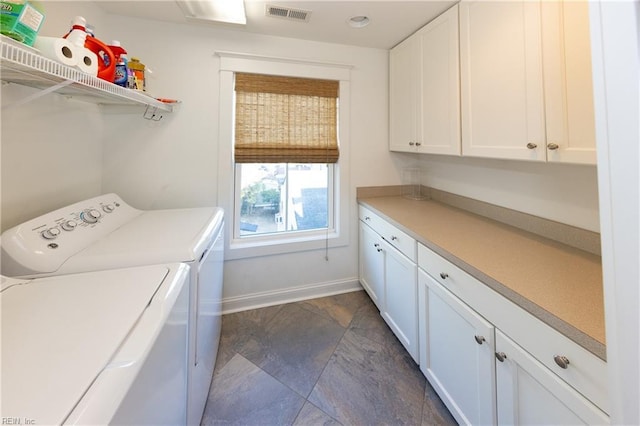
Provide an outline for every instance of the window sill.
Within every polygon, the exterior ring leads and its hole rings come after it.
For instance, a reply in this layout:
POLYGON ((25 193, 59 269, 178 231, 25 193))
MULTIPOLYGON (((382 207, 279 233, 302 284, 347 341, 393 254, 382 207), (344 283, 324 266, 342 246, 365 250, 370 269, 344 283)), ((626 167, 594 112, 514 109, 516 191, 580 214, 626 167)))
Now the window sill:
POLYGON ((253 237, 231 240, 227 252, 225 255, 225 260, 241 259, 271 255, 292 253, 304 251, 319 250, 324 250, 328 244, 329 248, 339 247, 347 245, 346 238, 333 231, 327 235, 326 231, 321 231, 300 235, 273 235, 261 237, 253 237))

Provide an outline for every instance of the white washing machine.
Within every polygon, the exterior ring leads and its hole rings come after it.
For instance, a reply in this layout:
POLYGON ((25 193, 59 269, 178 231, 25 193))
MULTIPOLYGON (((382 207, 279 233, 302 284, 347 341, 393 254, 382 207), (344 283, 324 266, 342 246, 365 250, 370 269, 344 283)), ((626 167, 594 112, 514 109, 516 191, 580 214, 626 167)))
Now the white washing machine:
POLYGON ((0 296, 2 327, 2 366, 0 415, 4 424, 100 424, 173 425, 182 423, 186 410, 185 392, 187 384, 188 288, 189 267, 183 264, 168 264, 67 275, 29 280, 2 277, 2 288, 0 296))
POLYGON ((223 210, 217 207, 142 211, 131 207, 115 194, 106 194, 65 207, 26 222, 2 233, 1 247, 2 275, 29 278, 162 263, 181 262, 190 266, 189 294, 189 324, 187 409, 186 424, 200 425, 212 377, 220 335, 224 245, 223 238, 223 210))

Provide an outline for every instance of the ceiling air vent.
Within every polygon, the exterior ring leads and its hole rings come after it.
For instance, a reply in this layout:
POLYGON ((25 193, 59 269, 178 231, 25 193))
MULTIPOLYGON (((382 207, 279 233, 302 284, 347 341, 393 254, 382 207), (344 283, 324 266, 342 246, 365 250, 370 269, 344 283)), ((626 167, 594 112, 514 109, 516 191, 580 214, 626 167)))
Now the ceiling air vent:
POLYGON ((311 14, 311 11, 299 9, 294 9, 286 7, 274 5, 267 4, 265 12, 266 16, 285 19, 300 22, 308 22, 311 14))

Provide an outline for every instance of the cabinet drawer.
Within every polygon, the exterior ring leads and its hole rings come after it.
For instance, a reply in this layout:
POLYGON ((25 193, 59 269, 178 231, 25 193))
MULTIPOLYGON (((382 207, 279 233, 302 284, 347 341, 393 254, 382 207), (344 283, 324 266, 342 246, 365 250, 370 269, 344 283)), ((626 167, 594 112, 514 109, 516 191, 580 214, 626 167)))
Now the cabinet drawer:
POLYGON ((359 206, 359 216, 360 220, 366 223, 390 244, 397 249, 415 263, 417 257, 416 252, 416 240, 387 221, 369 209, 363 206, 359 206))
POLYGON ((607 363, 596 356, 492 289, 423 245, 418 243, 418 266, 430 275, 493 324, 539 361, 605 412, 609 413, 609 402, 607 388, 607 363), (567 368, 561 368, 555 361, 556 356, 566 357, 569 361, 567 368))

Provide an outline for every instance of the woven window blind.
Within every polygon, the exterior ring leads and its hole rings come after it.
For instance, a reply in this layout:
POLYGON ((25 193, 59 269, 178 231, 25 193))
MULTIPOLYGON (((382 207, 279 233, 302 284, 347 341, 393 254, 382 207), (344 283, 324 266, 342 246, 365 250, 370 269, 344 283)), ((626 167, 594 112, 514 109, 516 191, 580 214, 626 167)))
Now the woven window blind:
POLYGON ((235 141, 234 155, 236 163, 337 163, 339 156, 337 136, 337 110, 339 81, 323 80, 240 73, 235 73, 236 104, 235 141))

